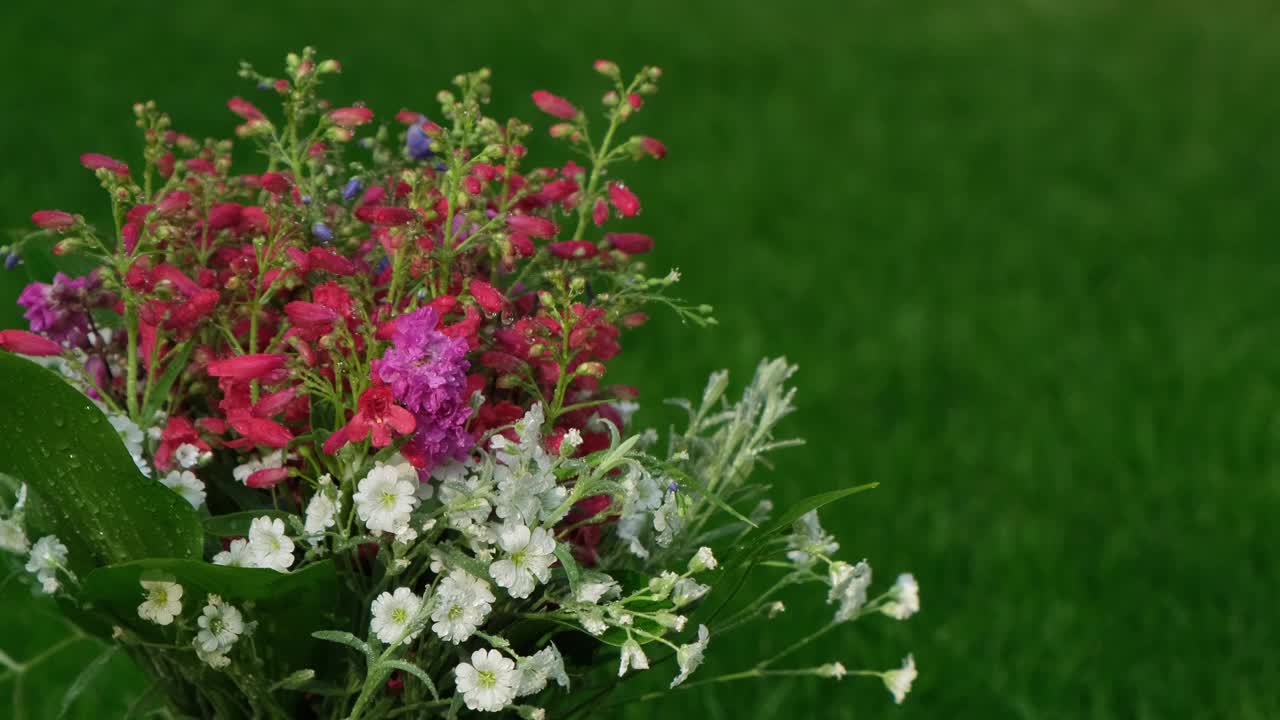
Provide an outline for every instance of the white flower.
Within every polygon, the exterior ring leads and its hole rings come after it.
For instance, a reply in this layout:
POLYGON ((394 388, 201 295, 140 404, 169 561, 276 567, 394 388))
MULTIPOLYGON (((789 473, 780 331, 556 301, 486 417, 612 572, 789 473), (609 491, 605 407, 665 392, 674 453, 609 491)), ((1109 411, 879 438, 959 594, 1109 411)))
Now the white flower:
POLYGON ((689 603, 696 601, 702 597, 710 590, 710 586, 701 584, 689 578, 681 578, 676 582, 672 591, 672 602, 676 607, 680 607, 689 603))
POLYGON ((622 677, 629 669, 644 670, 649 668, 648 660, 640 644, 629 637, 622 647, 621 652, 618 676, 622 677))
POLYGON ((890 600, 882 606, 881 612, 898 620, 906 620, 920 610, 919 590, 917 582, 912 574, 905 573, 899 575, 890 591, 890 600))
POLYGON ((285 572, 294 563, 294 542, 287 536, 283 520, 266 516, 253 519, 249 532, 248 554, 254 567, 273 569, 279 572, 285 572))
POLYGON ((550 579, 550 568, 554 561, 555 540, 548 531, 540 527, 532 531, 524 525, 507 525, 499 531, 499 545, 505 553, 505 558, 490 564, 489 572, 500 587, 506 588, 513 598, 527 598, 533 591, 538 581, 545 582, 550 579))
POLYGON ((0 519, 0 549, 17 554, 27 553, 29 546, 29 542, 23 527, 15 517, 11 519, 0 519))
POLYGON ((844 678, 847 674, 847 670, 843 664, 838 662, 834 662, 823 665, 817 668, 816 674, 820 677, 830 678, 840 680, 844 678))
POLYGON ((25 566, 26 570, 34 574, 41 583, 44 592, 51 594, 60 587, 57 577, 58 570, 65 570, 68 554, 67 547, 54 536, 50 535, 39 538, 31 549, 28 561, 25 566))
POLYGON ((839 622, 847 621, 856 617, 866 601, 868 589, 872 582, 872 570, 865 560, 854 565, 841 561, 832 562, 828 569, 828 578, 830 586, 827 603, 839 602, 840 606, 836 613, 835 619, 839 622))
POLYGON ((232 567, 254 567, 254 563, 249 551, 248 542, 244 539, 236 539, 231 541, 229 548, 216 554, 213 559, 214 564, 232 567))
POLYGON ((371 629, 382 642, 390 645, 402 640, 409 641, 415 638, 421 630, 411 631, 417 622, 424 601, 407 587, 399 587, 393 593, 384 592, 375 599, 371 606, 372 619, 370 625, 371 629))
POLYGON ((472 654, 470 663, 461 663, 456 667, 457 689, 463 693, 465 703, 469 709, 490 712, 496 712, 508 706, 515 697, 517 680, 514 661, 501 655, 497 650, 477 650, 472 654))
POLYGON ((418 502, 415 492, 418 486, 400 466, 377 464, 361 482, 353 497, 359 517, 371 531, 396 533, 409 524, 411 514, 418 502))
POLYGON ((193 642, 198 659, 207 664, 214 669, 223 669, 230 665, 230 659, 223 653, 218 652, 208 653, 201 648, 199 639, 197 637, 193 642))
POLYGON ((886 671, 881 676, 886 687, 893 696, 895 703, 901 704, 910 690, 913 682, 917 677, 917 672, 913 656, 909 654, 904 660, 901 669, 886 671))
POLYGON ((174 450, 173 457, 182 469, 188 469, 193 467, 198 464, 200 457, 200 451, 198 447, 189 443, 182 443, 174 450))
POLYGON ((624 426, 629 426, 632 417, 641 407, 639 403, 628 400, 623 400, 613 404, 613 406, 618 412, 621 417, 624 426))
POLYGON ((554 679, 562 687, 569 688, 569 680, 564 668, 563 659, 556 647, 552 644, 531 656, 521 658, 517 663, 516 669, 517 677, 517 696, 524 696, 538 693, 546 687, 549 678, 554 679))
POLYGON ((815 561, 818 555, 829 556, 839 550, 839 544, 820 527, 817 511, 810 511, 802 516, 794 525, 793 532, 788 538, 788 544, 791 549, 787 554, 788 559, 799 565, 808 565, 815 561))
POLYGON ((536 470, 536 465, 529 468, 500 465, 495 468, 498 491, 495 506, 497 516, 506 521, 532 524, 547 516, 562 503, 567 494, 566 489, 558 485, 554 475, 549 471, 536 470))
POLYGON ((566 457, 571 455, 583 444, 583 439, 579 428, 570 428, 561 439, 560 454, 566 457))
POLYGON ((588 606, 576 608, 575 611, 577 618, 584 628, 592 635, 598 636, 605 632, 608 628, 608 624, 604 621, 604 615, 602 610, 596 607, 588 606))
POLYGON ((225 654, 237 641, 245 628, 242 615, 238 609, 233 606, 223 603, 218 595, 209 595, 201 616, 196 619, 199 629, 195 642, 198 649, 207 654, 225 654))
POLYGON ((140 454, 144 436, 138 425, 125 415, 121 414, 112 414, 107 417, 109 422, 116 431, 131 454, 140 454))
POLYGON ((653 527, 657 534, 656 540, 661 547, 668 547, 684 529, 686 522, 680 511, 677 493, 670 490, 666 495, 661 506, 653 513, 653 527))
POLYGON ((617 582, 604 573, 586 572, 576 592, 575 599, 580 602, 595 604, 605 597, 617 596, 620 592, 620 587, 617 582))
POLYGON ((488 583, 462 570, 454 570, 444 577, 437 588, 434 606, 431 617, 434 622, 432 629, 442 639, 458 644, 470 638, 487 617, 496 598, 490 590, 488 583))
POLYGON ((702 663, 705 651, 709 641, 709 631, 705 625, 698 625, 698 641, 680 646, 677 651, 677 660, 680 672, 669 686, 673 688, 685 681, 702 663))
POLYGON ((172 470, 160 482, 176 492, 194 508, 198 508, 205 502, 206 496, 205 485, 190 470, 172 470))
POLYGON ((183 593, 183 587, 179 584, 166 581, 148 581, 144 580, 139 582, 146 592, 146 600, 137 607, 138 616, 159 625, 169 625, 182 610, 181 601, 183 593))
POLYGON ((336 500, 332 495, 334 487, 330 476, 326 474, 319 479, 319 486, 306 508, 304 530, 311 539, 313 544, 317 544, 327 529, 334 526, 337 514, 340 508, 340 500, 336 500))
POLYGON ((244 484, 251 475, 260 470, 282 468, 285 460, 283 450, 276 450, 260 458, 252 459, 245 463, 233 468, 233 476, 236 481, 244 484))
POLYGON ((13 511, 15 515, 22 512, 27 501, 28 491, 28 486, 23 482, 19 487, 16 494, 15 504, 13 511))
POLYGON ((691 573, 697 573, 706 570, 714 570, 718 565, 718 563, 709 547, 703 547, 699 548, 695 555, 691 558, 688 564, 688 571, 691 573))

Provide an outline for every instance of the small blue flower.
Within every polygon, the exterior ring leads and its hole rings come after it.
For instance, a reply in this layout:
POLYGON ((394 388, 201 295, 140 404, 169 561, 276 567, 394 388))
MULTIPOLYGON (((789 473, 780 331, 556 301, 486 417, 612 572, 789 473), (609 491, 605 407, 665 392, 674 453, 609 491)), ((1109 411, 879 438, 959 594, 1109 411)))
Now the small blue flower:
POLYGON ((21 257, 15 253, 10 252, 5 255, 4 262, 4 269, 8 271, 12 270, 18 266, 21 262, 21 257))
POLYGON ((375 269, 375 273, 381 273, 390 267, 390 260, 384 256, 377 265, 375 269))
POLYGON ((346 184, 342 192, 342 197, 344 201, 351 201, 364 189, 364 185, 358 177, 352 177, 346 184))
POLYGON ((314 237, 322 243, 328 243, 332 241, 334 236, 333 230, 326 224, 322 222, 317 222, 311 227, 311 232, 314 237))
POLYGON ((678 492, 679 488, 677 482, 673 480, 668 484, 668 490, 673 493, 678 492))
POLYGON ((309 206, 311 203, 311 195, 303 195, 301 198, 302 203, 309 206))
POLYGON ((427 120, 424 116, 419 116, 420 120, 409 127, 406 142, 406 149, 410 157, 415 160, 421 160, 434 155, 431 138, 422 130, 421 124, 427 120))

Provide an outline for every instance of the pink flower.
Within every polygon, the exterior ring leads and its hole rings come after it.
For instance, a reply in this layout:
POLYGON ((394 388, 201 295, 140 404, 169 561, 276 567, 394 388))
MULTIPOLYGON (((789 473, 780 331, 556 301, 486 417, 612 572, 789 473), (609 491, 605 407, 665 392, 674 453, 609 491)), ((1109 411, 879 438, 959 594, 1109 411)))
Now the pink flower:
POLYGON ((640 202, 636 195, 623 185, 619 183, 613 182, 608 185, 608 192, 610 201, 613 205, 623 217, 630 217, 640 213, 640 202))
POLYGON ((43 229, 63 230, 72 227, 76 221, 75 215, 59 210, 40 210, 33 213, 31 217, 34 224, 43 229))
POLYGON ((369 108, 356 106, 334 109, 329 114, 330 120, 339 126, 348 129, 357 127, 369 123, 373 118, 373 113, 369 108))
POLYGON ((359 442, 371 436, 373 447, 384 447, 390 444, 394 436, 412 433, 416 426, 414 416, 406 409, 395 404, 391 386, 384 384, 375 384, 366 389, 359 398, 357 412, 346 425, 325 443, 324 452, 331 453, 346 442, 359 442))
POLYGON ((282 425, 272 420, 252 416, 242 411, 228 416, 228 421, 231 427, 249 441, 254 444, 275 448, 286 447, 293 438, 292 433, 282 425))
POLYGON ((248 354, 220 360, 209 361, 207 371, 210 376, 244 380, 258 379, 282 367, 286 359, 286 355, 276 354, 248 354))
POLYGON ((407 224, 413 221, 417 218, 417 213, 409 208, 394 206, 380 207, 375 210, 373 214, 373 218, 374 224, 386 226, 395 226, 407 224))
POLYGON ((262 112, 251 103, 237 96, 228 100, 227 105, 231 111, 247 121, 261 120, 266 118, 262 112))
POLYGON ((532 93, 532 98, 538 109, 550 115, 567 121, 577 116, 579 110, 567 100, 544 90, 539 90, 532 93))
POLYGON ((129 176, 129 170, 128 165, 106 155, 95 153, 87 153, 80 156, 80 161, 85 168, 92 170, 106 169, 114 173, 119 176, 129 176))
POLYGON ((506 224, 514 231, 538 238, 550 238, 555 236, 559 229, 556 223, 548 219, 529 215, 509 215, 506 220, 506 224))
POLYGON ((506 300, 501 293, 488 283, 478 279, 471 279, 469 286, 470 293, 487 313, 493 314, 499 312, 506 300))
POLYGON ((578 240, 576 241, 566 241, 554 243, 548 245, 548 250, 558 257, 565 259, 584 259, 594 257, 597 253, 598 249, 596 245, 588 241, 578 240))
POLYGON ((280 467, 276 468, 268 468, 256 471, 247 477, 245 481, 246 486, 253 488, 263 489, 272 488, 288 477, 289 468, 285 467, 280 467))
POLYGON ((638 233, 608 233, 605 237, 611 246, 628 255, 633 255, 646 253, 653 249, 653 239, 646 235, 638 233))
POLYGON ((641 136, 640 139, 640 145, 643 151, 647 153, 655 159, 662 159, 667 153, 667 149, 664 143, 653 138, 641 136))
POLYGON ((275 172, 267 172, 260 176, 259 181, 262 187, 272 194, 279 195, 288 191, 291 186, 289 179, 283 174, 275 172))
POLYGON ((608 220, 608 204, 602 199, 598 199, 593 207, 592 214, 593 223, 597 226, 603 225, 608 220))
POLYGON ((0 349, 28 356, 51 356, 61 354, 63 347, 48 339, 30 332, 10 329, 11 330, 0 330, 0 349))

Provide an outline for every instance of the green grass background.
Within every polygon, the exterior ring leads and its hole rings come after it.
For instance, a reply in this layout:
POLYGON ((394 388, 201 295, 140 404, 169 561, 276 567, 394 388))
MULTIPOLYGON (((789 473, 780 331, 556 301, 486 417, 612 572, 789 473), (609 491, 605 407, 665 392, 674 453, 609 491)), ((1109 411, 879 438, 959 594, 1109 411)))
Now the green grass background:
MULTIPOLYGON (((692 691, 628 710, 627 717, 770 718, 1280 718, 1280 568, 1274 551, 1280 496, 1280 354, 1275 351, 1280 278, 1277 132, 1280 127, 1280 16, 1274 3, 1248 0, 866 0, 426 3, 142 2, 8 3, 0 16, 0 226, 23 226, 31 209, 55 207, 102 215, 103 199, 75 156, 90 149, 130 157, 137 150, 129 103, 153 97, 192 135, 228 134, 236 121, 222 106, 229 95, 250 92, 233 74, 241 57, 271 69, 285 50, 313 43, 347 65, 331 96, 366 100, 385 115, 407 105, 427 110, 454 72, 487 64, 496 71, 496 112, 534 115, 526 93, 542 86, 588 104, 600 87, 588 64, 597 57, 663 66, 668 78, 637 125, 670 144, 670 157, 629 174, 647 209, 636 225, 659 239, 654 264, 682 268, 686 295, 717 305, 720 327, 700 332, 664 315, 631 337, 613 378, 643 386, 651 422, 665 421, 658 399, 695 393, 708 371, 727 366, 743 381, 761 355, 782 353, 800 364, 800 411, 788 427, 811 444, 780 456, 771 476, 783 501, 851 483, 882 483, 825 515, 851 559, 870 558, 882 580, 908 568, 922 581, 924 611, 909 623, 862 622, 814 646, 797 665, 839 660, 851 667, 887 668, 913 650, 922 676, 901 709, 871 680, 768 682, 692 691)), ((827 608, 801 591, 769 631, 715 639, 708 673, 741 668, 741 657, 780 647, 827 608)), ((62 632, 15 583, 4 589, 0 650, 29 659, 62 632)), ((30 672, 22 682, 31 718, 51 717, 90 644, 80 643, 30 672)), ((121 660, 71 708, 78 717, 113 717, 140 680, 121 660)), ((0 318, 14 320, 15 275, 0 279, 0 318)))

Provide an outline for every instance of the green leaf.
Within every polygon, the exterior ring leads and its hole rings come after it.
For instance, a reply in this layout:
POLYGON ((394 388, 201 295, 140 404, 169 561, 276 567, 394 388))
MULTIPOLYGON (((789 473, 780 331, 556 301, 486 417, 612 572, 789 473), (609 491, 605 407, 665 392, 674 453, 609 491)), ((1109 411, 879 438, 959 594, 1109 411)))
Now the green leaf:
POLYGON ((374 653, 367 643, 348 632, 328 630, 311 632, 312 637, 329 642, 346 645, 362 653, 368 664, 372 665, 375 659, 374 653))
POLYGON ((188 361, 195 344, 194 342, 187 342, 169 361, 164 373, 151 386, 146 389, 146 402, 141 412, 141 417, 151 419, 165 402, 169 399, 171 387, 187 366, 188 361))
POLYGON ((94 680, 119 649, 117 645, 109 645, 81 671, 75 681, 68 689, 64 695, 58 717, 60 719, 66 717, 68 712, 75 701, 94 680))
POLYGON ((272 692, 283 689, 295 690, 303 687, 313 680, 317 673, 312 669, 308 668, 304 668, 293 673, 272 685, 269 690, 272 692))
POLYGON ((282 519, 288 526, 291 518, 297 518, 292 513, 270 509, 263 510, 235 512, 204 519, 204 533, 218 537, 244 537, 248 535, 250 525, 254 519, 265 516, 275 519, 282 519))
POLYGON ((572 554, 571 546, 566 543, 557 543, 555 547, 554 553, 561 563, 569 582, 571 590, 576 598, 581 582, 581 570, 572 554))
POLYGON ((141 475, 112 425, 91 401, 52 372, 18 356, 0 352, 0 471, 26 482, 38 501, 33 501, 27 518, 33 530, 57 535, 69 548, 69 565, 74 572, 85 574, 95 567, 144 558, 193 558, 201 555, 202 537, 198 515, 181 497, 158 482, 141 475))
POLYGON ((450 562, 460 567, 477 578, 485 580, 489 579, 488 565, 474 558, 463 553, 452 547, 445 548, 445 554, 450 562))
POLYGON ((428 688, 434 700, 439 700, 439 696, 437 690, 433 681, 422 668, 407 662, 398 660, 390 660, 382 662, 382 666, 398 669, 413 675, 424 683, 428 688))
POLYGON ((191 619, 198 615, 209 594, 218 594, 227 602, 239 607, 247 620, 259 622, 255 642, 270 671, 266 677, 278 677, 305 667, 313 667, 319 644, 310 640, 313 632, 332 625, 338 590, 337 575, 332 561, 313 563, 295 572, 281 573, 266 569, 231 567, 190 560, 148 559, 97 569, 84 578, 81 597, 98 611, 114 618, 115 622, 149 638, 157 637, 157 627, 139 619, 136 609, 142 598, 140 581, 146 579, 168 579, 184 586, 183 615, 191 619))

